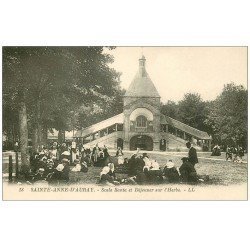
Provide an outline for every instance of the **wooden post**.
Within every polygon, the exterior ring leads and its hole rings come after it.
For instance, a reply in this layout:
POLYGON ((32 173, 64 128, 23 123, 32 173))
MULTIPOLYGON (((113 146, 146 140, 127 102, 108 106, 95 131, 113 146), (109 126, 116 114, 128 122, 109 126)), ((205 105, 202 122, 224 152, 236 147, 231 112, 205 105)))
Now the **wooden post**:
POLYGON ((12 155, 9 155, 9 182, 12 182, 12 178, 13 168, 12 155))
POLYGON ((210 153, 211 151, 211 140, 208 140, 208 149, 210 153))
POLYGON ((166 125, 166 132, 168 133, 169 132, 168 125, 167 123, 166 125))
POLYGON ((16 152, 15 155, 16 163, 15 167, 16 177, 16 182, 18 180, 19 174, 19 166, 18 168, 19 163, 18 160, 19 162, 18 156, 18 152, 16 152))

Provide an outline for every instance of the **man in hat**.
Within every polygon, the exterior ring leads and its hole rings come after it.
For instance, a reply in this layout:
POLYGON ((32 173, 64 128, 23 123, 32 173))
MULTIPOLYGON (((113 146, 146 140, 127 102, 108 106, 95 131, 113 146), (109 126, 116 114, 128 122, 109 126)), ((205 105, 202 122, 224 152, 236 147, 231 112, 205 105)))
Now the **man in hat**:
POLYGON ((191 163, 194 167, 197 162, 198 164, 198 159, 196 149, 192 146, 190 142, 187 142, 186 145, 189 150, 188 155, 188 159, 190 163, 191 163))

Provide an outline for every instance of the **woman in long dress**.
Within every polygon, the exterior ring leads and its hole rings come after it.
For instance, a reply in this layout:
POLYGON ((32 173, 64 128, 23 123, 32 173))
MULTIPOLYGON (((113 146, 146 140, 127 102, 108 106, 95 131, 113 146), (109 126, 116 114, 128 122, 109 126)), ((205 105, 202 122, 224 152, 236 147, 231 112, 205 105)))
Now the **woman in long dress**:
POLYGON ((123 165, 124 163, 124 159, 122 150, 119 146, 118 149, 116 153, 116 155, 118 158, 118 165, 123 165))
POLYGON ((98 145, 97 143, 95 147, 94 147, 92 152, 94 164, 95 163, 99 160, 98 159, 100 152, 100 147, 99 149, 98 145))

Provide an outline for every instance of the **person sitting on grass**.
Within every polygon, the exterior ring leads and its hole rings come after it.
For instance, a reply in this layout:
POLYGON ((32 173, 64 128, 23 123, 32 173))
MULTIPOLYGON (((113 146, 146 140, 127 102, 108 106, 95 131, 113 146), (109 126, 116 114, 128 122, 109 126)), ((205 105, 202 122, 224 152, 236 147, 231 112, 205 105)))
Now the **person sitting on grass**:
POLYGON ((239 147, 239 154, 238 152, 239 158, 239 162, 242 163, 243 161, 244 153, 244 149, 241 147, 239 147))
POLYGON ((79 159, 75 159, 74 162, 74 166, 71 171, 74 172, 80 172, 81 171, 81 167, 80 160, 79 159))
POLYGON ((228 147, 227 145, 226 152, 226 160, 228 161, 232 161, 232 147, 228 147))
POLYGON ((118 184, 119 183, 115 181, 113 176, 112 176, 109 174, 110 170, 111 170, 109 166, 105 166, 102 170, 100 174, 100 177, 99 184, 113 186, 118 184))
POLYGON ((69 160, 65 158, 60 162, 63 162, 56 167, 54 172, 50 178, 49 182, 56 182, 60 183, 61 182, 66 182, 66 184, 69 180, 69 174, 70 170, 69 165, 69 160))
POLYGON ((88 172, 88 165, 86 161, 82 161, 84 162, 81 162, 81 172, 86 173, 88 172))
POLYGON ((220 156, 221 155, 221 151, 219 146, 217 143, 212 150, 212 152, 211 156, 220 156))
POLYGON ((143 156, 142 156, 145 166, 144 164, 144 169, 150 170, 149 169, 151 168, 152 162, 150 160, 148 155, 146 154, 148 153, 143 153, 143 156))
POLYGON ((38 171, 33 177, 31 181, 31 183, 34 183, 40 181, 45 181, 46 177, 44 172, 45 172, 44 168, 39 168, 38 171))
POLYGON ((128 161, 128 177, 135 177, 136 175, 136 154, 133 154, 129 160, 128 161))
POLYGON ((184 183, 196 183, 198 180, 197 172, 196 171, 193 164, 190 161, 189 163, 189 158, 185 157, 184 157, 181 159, 183 162, 180 168, 179 168, 181 180, 184 183))
POLYGON ((174 162, 173 164, 172 160, 169 160, 166 165, 163 171, 163 174, 166 178, 169 183, 178 183, 180 181, 180 177, 178 172, 176 168, 174 162))
POLYGON ((116 177, 115 174, 115 170, 114 163, 108 163, 108 168, 109 166, 110 170, 108 174, 114 178, 114 181, 116 177))
POLYGON ((60 157, 61 162, 63 159, 68 159, 70 161, 71 160, 71 156, 69 151, 68 150, 64 150, 66 151, 63 151, 60 157))
POLYGON ((85 157, 81 157, 81 161, 80 159, 82 165, 83 163, 84 161, 87 165, 87 167, 89 167, 93 166, 93 162, 92 162, 90 154, 86 154, 86 156, 85 157))
POLYGON ((44 168, 45 170, 47 163, 47 157, 46 156, 42 156, 41 158, 40 156, 40 159, 38 163, 38 170, 40 168, 44 168))
POLYGON ((141 156, 137 154, 135 160, 136 177, 135 180, 136 183, 142 185, 147 183, 147 173, 145 171, 144 166, 145 168, 145 163, 143 159, 143 156, 141 156))
POLYGON ((75 159, 73 163, 74 163, 74 167, 70 170, 74 173, 72 173, 72 178, 73 182, 77 182, 80 181, 80 178, 78 173, 81 171, 81 166, 80 161, 79 159, 75 159))
POLYGON ((233 162, 238 162, 238 148, 237 147, 233 147, 232 151, 233 153, 233 162))
POLYGON ((147 173, 147 179, 148 179, 147 181, 152 184, 158 184, 162 182, 163 181, 162 170, 161 172, 159 164, 156 160, 152 160, 151 163, 151 165, 148 172, 147 173))
POLYGON ((128 158, 124 158, 124 165, 123 163, 124 168, 128 169, 128 158))
POLYGON ((53 174, 55 170, 54 165, 54 163, 52 159, 48 159, 47 161, 47 165, 45 169, 45 173, 44 173, 46 177, 46 179, 49 179, 52 174, 53 174))
POLYGON ((33 153, 30 158, 30 162, 31 166, 33 172, 36 172, 39 168, 39 154, 37 153, 33 153))
POLYGON ((127 167, 128 173, 128 177, 126 181, 126 183, 137 184, 135 180, 136 178, 137 171, 136 170, 136 154, 133 154, 129 160, 128 161, 127 167))

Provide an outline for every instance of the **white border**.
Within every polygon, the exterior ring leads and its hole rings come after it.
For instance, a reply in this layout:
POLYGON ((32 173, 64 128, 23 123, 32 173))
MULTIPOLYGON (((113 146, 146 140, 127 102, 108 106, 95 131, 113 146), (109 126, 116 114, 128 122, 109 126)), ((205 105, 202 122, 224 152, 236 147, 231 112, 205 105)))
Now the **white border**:
MULTIPOLYGON (((162 248, 181 249, 224 249, 249 248, 249 202, 186 202, 1 202, 0 209, 1 245, 9 249, 24 249, 31 248, 42 249, 97 248, 126 249, 158 249, 162 248)), ((37 1, 26 0, 20 1, 1 1, 0 11, 1 45, 123 45, 176 45, 236 45, 241 46, 249 45, 249 12, 248 1, 195 1, 191 0, 187 1, 114 1, 53 1, 49 0, 37 1)))

